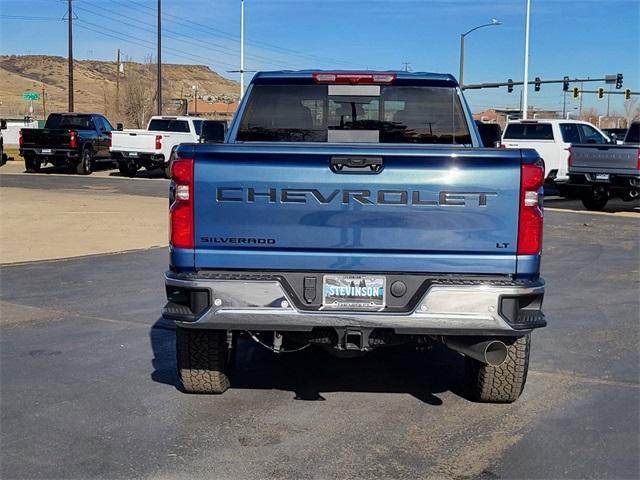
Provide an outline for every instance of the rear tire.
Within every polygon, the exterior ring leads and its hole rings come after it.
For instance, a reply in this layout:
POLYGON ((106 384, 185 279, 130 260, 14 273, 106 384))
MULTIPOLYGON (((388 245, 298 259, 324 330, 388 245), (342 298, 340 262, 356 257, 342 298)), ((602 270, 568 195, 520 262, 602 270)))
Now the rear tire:
POLYGON ((581 200, 585 208, 592 211, 599 211, 603 209, 608 202, 609 198, 608 191, 599 189, 594 189, 583 196, 581 200))
POLYGON ((221 330, 190 329, 176 326, 177 365, 182 384, 186 392, 195 393, 222 394, 230 387, 230 381, 227 375, 228 352, 226 331, 221 330))
POLYGON ((29 157, 25 157, 25 168, 27 172, 32 173, 39 173, 41 169, 42 163, 42 161, 33 156, 27 156, 29 157))
POLYGON ((118 164, 118 168, 120 172, 123 176, 131 177, 135 177, 138 170, 138 166, 135 162, 119 161, 118 164))
POLYGON ((90 148, 86 147, 82 151, 81 157, 79 162, 76 167, 77 173, 81 175, 89 175, 92 173, 93 153, 90 148))
POLYGON ((530 335, 528 334, 508 344, 507 357, 503 364, 497 367, 488 365, 470 358, 465 358, 467 377, 469 381, 472 397, 476 400, 481 402, 504 403, 514 402, 521 394, 525 386, 528 369, 530 349, 530 335))

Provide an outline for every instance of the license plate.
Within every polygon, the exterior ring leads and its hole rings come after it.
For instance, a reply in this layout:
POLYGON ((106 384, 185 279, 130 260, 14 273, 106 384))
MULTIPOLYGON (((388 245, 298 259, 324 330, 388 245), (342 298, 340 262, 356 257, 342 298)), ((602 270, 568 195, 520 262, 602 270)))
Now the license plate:
POLYGON ((596 174, 595 176, 595 180, 598 182, 609 182, 610 180, 610 174, 596 174))
POLYGON ((50 154, 52 153, 52 149, 41 149, 41 153, 44 154, 50 154))
POLYGON ((138 157, 138 152, 129 152, 128 155, 130 157, 138 157))
POLYGON ((323 278, 323 308, 328 309, 355 310, 372 310, 376 311, 384 309, 385 305, 386 281, 385 277, 380 277, 364 275, 325 275, 323 278))

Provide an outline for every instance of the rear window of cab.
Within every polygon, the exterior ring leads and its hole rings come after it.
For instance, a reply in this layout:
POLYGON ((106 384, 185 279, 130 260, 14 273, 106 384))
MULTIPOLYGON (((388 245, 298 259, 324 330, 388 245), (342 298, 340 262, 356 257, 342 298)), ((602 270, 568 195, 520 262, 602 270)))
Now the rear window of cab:
POLYGON ((553 140, 553 134, 552 125, 548 123, 513 123, 508 125, 505 131, 504 136, 505 139, 521 140, 553 140))

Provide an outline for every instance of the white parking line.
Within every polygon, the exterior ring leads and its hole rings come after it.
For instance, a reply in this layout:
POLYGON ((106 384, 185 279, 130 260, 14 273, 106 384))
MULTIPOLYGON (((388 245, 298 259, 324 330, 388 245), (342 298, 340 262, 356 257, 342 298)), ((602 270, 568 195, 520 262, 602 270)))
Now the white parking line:
POLYGON ((128 177, 104 175, 97 174, 86 176, 82 176, 70 174, 58 173, 35 173, 13 172, 4 172, 0 171, 0 175, 13 176, 26 176, 35 177, 39 176, 44 177, 60 177, 71 178, 94 179, 114 179, 123 180, 146 181, 163 181, 167 182, 170 180, 160 177, 128 177))
POLYGON ((600 211, 579 210, 569 209, 555 208, 545 207, 544 211, 549 211, 565 213, 571 213, 591 215, 611 216, 620 217, 640 219, 640 208, 634 208, 635 211, 606 212, 600 211))

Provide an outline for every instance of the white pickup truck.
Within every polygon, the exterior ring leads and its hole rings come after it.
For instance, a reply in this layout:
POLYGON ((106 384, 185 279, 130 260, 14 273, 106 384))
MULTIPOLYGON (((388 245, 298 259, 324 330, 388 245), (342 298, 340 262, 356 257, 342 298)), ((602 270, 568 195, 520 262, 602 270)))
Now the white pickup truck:
POLYGON ((182 143, 195 143, 199 141, 203 120, 197 117, 181 116, 154 116, 150 120, 146 130, 134 129, 112 131, 110 152, 113 160, 117 161, 120 172, 124 175, 131 177, 135 176, 139 168, 144 167, 148 170, 163 168, 167 177, 169 176, 169 164, 172 152, 182 143))
POLYGON ((519 149, 528 148, 535 149, 544 160, 547 184, 555 186, 560 194, 564 196, 571 194, 566 184, 569 180, 568 171, 571 144, 608 144, 612 142, 599 129, 587 122, 575 120, 551 119, 537 119, 533 120, 519 120, 508 122, 502 137, 502 147, 519 149))

